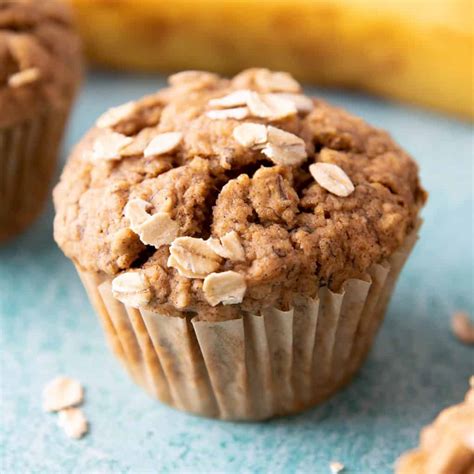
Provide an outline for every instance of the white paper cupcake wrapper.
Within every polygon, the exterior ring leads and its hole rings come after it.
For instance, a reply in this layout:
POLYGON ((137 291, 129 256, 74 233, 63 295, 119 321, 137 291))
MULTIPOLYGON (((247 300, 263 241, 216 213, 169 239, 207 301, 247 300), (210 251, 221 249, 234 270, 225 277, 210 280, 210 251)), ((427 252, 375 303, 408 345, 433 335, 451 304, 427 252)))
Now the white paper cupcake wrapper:
POLYGON ((68 113, 57 109, 50 109, 38 117, 10 127, 0 129, 0 241, 20 231, 34 219, 41 210, 49 194, 49 185, 54 172, 61 140, 68 113))
POLYGON ((163 315, 126 306, 112 296, 110 279, 77 269, 92 302, 101 318, 110 346, 136 382, 162 401, 178 409, 205 416, 236 420, 256 420, 300 411, 323 400, 350 380, 365 359, 384 314, 397 277, 417 238, 416 230, 406 240, 405 244, 385 262, 371 267, 365 278, 347 280, 339 294, 322 287, 316 299, 297 297, 291 310, 285 311, 273 308, 264 311, 262 315, 244 314, 240 318, 222 322, 209 322, 163 315))

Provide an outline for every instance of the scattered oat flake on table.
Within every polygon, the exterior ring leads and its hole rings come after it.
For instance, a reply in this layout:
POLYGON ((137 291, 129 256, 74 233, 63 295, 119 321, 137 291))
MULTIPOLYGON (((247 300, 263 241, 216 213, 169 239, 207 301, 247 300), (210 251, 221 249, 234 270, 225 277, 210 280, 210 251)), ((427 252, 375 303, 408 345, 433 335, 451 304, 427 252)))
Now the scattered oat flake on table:
POLYGON ((340 472, 344 470, 345 466, 341 463, 337 461, 332 461, 330 464, 330 469, 332 474, 337 474, 340 472))
POLYGON ((152 139, 144 151, 144 157, 156 156, 171 152, 171 151, 175 150, 180 143, 182 139, 183 135, 181 132, 167 132, 159 134, 152 139))
POLYGON ((451 320, 451 324, 452 330, 456 337, 462 342, 466 344, 474 344, 474 324, 470 320, 468 314, 464 312, 458 311, 453 314, 451 320))
POLYGON ((62 428, 67 436, 74 439, 78 439, 88 432, 88 422, 86 418, 81 409, 72 407, 74 408, 67 408, 59 411, 58 425, 62 428))
POLYGON ((318 162, 310 165, 309 170, 313 177, 319 185, 331 193, 341 197, 348 197, 354 190, 354 186, 347 174, 338 166, 334 164, 318 162))
POLYGON ((36 81, 40 79, 41 74, 39 69, 35 67, 32 67, 16 73, 12 75, 8 78, 8 85, 13 88, 20 87, 31 83, 36 81))
POLYGON ((43 390, 43 410, 49 412, 56 411, 79 404, 83 401, 83 394, 84 394, 82 385, 76 380, 67 377, 59 376, 48 383, 43 390))

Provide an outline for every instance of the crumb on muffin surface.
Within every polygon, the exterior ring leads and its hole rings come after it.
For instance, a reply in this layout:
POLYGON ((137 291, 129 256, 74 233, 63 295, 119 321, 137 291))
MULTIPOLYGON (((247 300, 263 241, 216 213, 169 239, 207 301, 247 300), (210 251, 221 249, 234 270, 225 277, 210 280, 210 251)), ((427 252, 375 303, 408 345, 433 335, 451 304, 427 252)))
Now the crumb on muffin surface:
POLYGON ((340 109, 303 95, 299 85, 287 74, 251 68, 228 81, 210 73, 186 72, 170 77, 170 87, 138 101, 114 109, 104 114, 76 147, 55 190, 55 238, 65 254, 84 270, 115 276, 128 271, 141 272, 146 283, 146 307, 175 314, 206 309, 211 317, 228 318, 237 310, 257 311, 268 306, 285 306, 296 292, 313 297, 320 286, 326 285, 337 292, 346 279, 363 277, 368 268, 394 253, 414 227, 426 196, 418 181, 418 166, 385 132, 340 109), (211 281, 204 278, 211 273, 224 274, 221 281, 236 293, 222 304, 210 304, 211 281), (239 276, 244 277, 246 289, 240 303, 239 276), (181 236, 194 238, 179 245, 181 236))

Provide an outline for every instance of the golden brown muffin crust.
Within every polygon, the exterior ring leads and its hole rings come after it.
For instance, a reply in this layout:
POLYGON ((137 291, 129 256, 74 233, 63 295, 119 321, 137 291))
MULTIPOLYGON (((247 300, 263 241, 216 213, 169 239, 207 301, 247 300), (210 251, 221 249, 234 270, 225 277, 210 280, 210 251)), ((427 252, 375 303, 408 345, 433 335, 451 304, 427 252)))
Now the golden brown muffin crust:
POLYGON ((172 86, 129 106, 128 112, 107 126, 95 126, 76 147, 54 192, 56 209, 55 238, 65 254, 84 270, 114 275, 132 269, 142 269, 153 292, 147 307, 166 312, 206 310, 212 316, 226 318, 234 311, 220 304, 212 310, 203 292, 203 279, 185 277, 169 263, 169 244, 156 247, 143 243, 124 214, 124 208, 130 200, 141 199, 150 205, 146 211, 152 215, 161 212, 165 205, 168 214, 179 227, 178 235, 206 239, 221 238, 234 230, 244 250, 244 259, 221 258, 217 272, 234 271, 244 276, 247 287, 243 302, 238 307, 253 312, 272 305, 286 305, 297 292, 313 297, 319 285, 327 285, 336 291, 347 278, 363 277, 368 267, 385 259, 397 249, 414 226, 426 195, 419 184, 417 165, 386 133, 343 111, 316 99, 312 100, 311 108, 279 119, 256 117, 216 119, 212 111, 225 109, 209 102, 246 87, 263 94, 268 93, 252 79, 259 70, 248 70, 229 81, 205 72, 188 83, 171 78, 172 86), (244 123, 263 124, 289 132, 304 141, 292 148, 305 157, 296 164, 278 164, 264 153, 261 146, 249 147, 236 140, 235 129, 244 123), (343 198, 319 185, 308 169, 313 163, 332 163, 344 170, 355 190, 343 198), (157 156, 144 156, 144 149, 153 137, 164 132, 180 132, 181 138, 175 149, 157 156), (118 158, 100 159, 94 156, 95 144, 113 132, 124 142, 118 158))
POLYGON ((80 46, 79 38, 73 27, 70 12, 66 5, 55 0, 0 0, 0 111, 0 126, 8 126, 22 121, 34 116, 46 106, 52 105, 60 107, 69 102, 76 89, 81 73, 80 46))

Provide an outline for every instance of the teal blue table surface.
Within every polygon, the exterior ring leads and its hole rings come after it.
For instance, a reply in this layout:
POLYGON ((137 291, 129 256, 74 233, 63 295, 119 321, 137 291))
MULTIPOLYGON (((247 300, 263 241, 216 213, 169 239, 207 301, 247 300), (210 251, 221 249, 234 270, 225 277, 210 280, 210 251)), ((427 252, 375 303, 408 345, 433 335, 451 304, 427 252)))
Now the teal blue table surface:
MULTIPOLYGON (((416 445, 420 428, 430 422, 441 408, 460 401, 467 389, 469 376, 474 372, 474 350, 460 343, 450 332, 450 314, 460 308, 473 314, 473 131, 470 125, 430 113, 350 93, 320 91, 308 88, 308 92, 316 93, 389 131, 420 163, 422 182, 430 193, 419 243, 403 272, 382 329, 367 362, 353 383, 326 403, 300 415, 259 423, 232 423, 204 419, 181 413, 154 401, 132 383, 105 346, 100 327, 72 265, 57 248, 52 237, 53 212, 51 203, 38 221, 20 237, 0 247, 1 395, 0 469, 1 473, 213 473, 329 473, 329 461, 340 460, 348 473, 389 473, 399 453, 416 445), (84 410, 90 422, 90 434, 78 441, 67 439, 57 424, 57 416, 41 412, 41 392, 45 383, 60 373, 79 379, 87 389, 84 410)), ((151 92, 164 84, 163 77, 139 77, 97 72, 89 76, 74 113, 64 145, 63 162, 71 147, 104 109, 151 92)))

